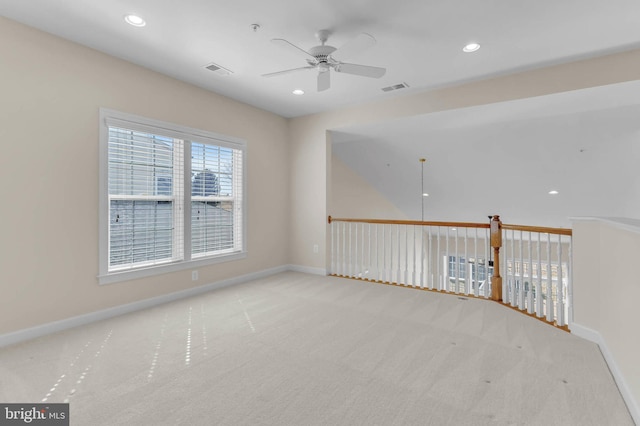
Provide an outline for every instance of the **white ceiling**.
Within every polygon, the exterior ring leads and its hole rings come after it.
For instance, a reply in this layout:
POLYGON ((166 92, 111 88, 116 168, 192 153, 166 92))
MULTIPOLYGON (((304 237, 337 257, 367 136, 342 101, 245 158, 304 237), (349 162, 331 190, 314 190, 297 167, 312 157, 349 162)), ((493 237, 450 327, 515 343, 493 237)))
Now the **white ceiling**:
POLYGON ((333 153, 377 189, 411 219, 421 220, 421 202, 425 202, 425 220, 462 221, 482 222, 489 214, 501 214, 506 223, 545 226, 570 227, 570 217, 589 216, 614 216, 640 219, 640 81, 625 83, 520 100, 422 115, 363 126, 346 127, 332 131, 333 153), (423 200, 420 158, 427 158, 424 168, 424 191, 430 195, 423 200), (548 195, 549 190, 558 190, 558 195, 548 195))
POLYGON ((636 0, 489 0, 480 2, 476 0, 320 0, 312 1, 290 0, 181 0, 0 0, 0 15, 10 18, 174 77, 287 117, 299 116, 348 105, 564 61, 637 47, 640 41, 640 2, 636 0), (307 65, 298 57, 270 42, 271 38, 283 38, 306 49, 317 44, 313 34, 319 29, 331 29, 329 44, 339 47, 363 31, 377 38, 376 46, 348 61, 387 68, 387 74, 379 80, 341 74, 333 76, 331 89, 317 94, 314 72, 306 72, 266 79, 261 74, 307 65), (137 28, 125 24, 123 15, 133 12, 147 19, 147 27, 137 28), (234 71, 232 76, 219 76, 203 68, 212 62, 234 71), (406 81, 411 88, 385 94, 380 88, 406 81), (471 40, 483 46, 478 52, 467 54, 460 49, 471 40), (295 88, 306 90, 305 96, 296 97, 290 93, 295 88), (250 28, 255 22, 261 26, 256 33, 250 28))
MULTIPOLYGON (((640 1, 634 0, 448 0, 315 0, 181 0, 0 0, 0 14, 9 18, 280 115, 294 117, 350 105, 543 66, 640 47, 640 1), (322 28, 332 31, 328 44, 339 47, 364 31, 376 37, 377 45, 348 61, 387 68, 386 76, 376 80, 344 74, 332 75, 332 87, 326 92, 316 93, 316 79, 313 71, 264 79, 261 74, 307 65, 299 58, 269 40, 282 37, 306 50, 318 44, 313 34, 322 28), (148 22, 142 29, 127 25, 122 18, 129 13, 139 14, 148 22), (213 62, 234 72, 222 77, 203 68, 213 62), (462 53, 463 45, 477 41, 483 47, 475 53, 462 53), (410 88, 386 93, 381 88, 403 82, 410 88), (307 91, 304 96, 291 95, 296 87, 307 91), (261 25, 255 33, 252 24, 261 25)), ((429 159, 425 165, 426 219, 480 221, 488 214, 501 213, 507 222, 568 227, 570 216, 601 215, 640 218, 640 175, 636 171, 640 156, 640 82, 432 114, 359 127, 336 129, 334 152, 411 218, 420 219, 420 156, 429 159), (500 195, 488 190, 500 181, 500 195), (552 188, 561 192, 556 197, 546 194, 552 188)))

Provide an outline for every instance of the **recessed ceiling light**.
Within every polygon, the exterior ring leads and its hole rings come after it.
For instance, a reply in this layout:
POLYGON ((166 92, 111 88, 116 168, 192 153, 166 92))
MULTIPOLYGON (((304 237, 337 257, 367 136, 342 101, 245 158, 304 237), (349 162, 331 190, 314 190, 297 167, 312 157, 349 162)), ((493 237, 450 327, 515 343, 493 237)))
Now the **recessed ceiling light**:
POLYGON ((422 195, 423 197, 427 197, 430 195, 427 193, 423 193, 422 195))
POLYGON ((295 95, 303 95, 305 92, 303 90, 299 89, 296 89, 291 92, 295 95))
POLYGON ((131 14, 124 16, 124 20, 129 24, 133 26, 140 27, 144 27, 146 24, 145 20, 139 16, 131 14))
POLYGON ((551 195, 556 195, 560 193, 556 190, 552 190, 547 193, 551 195))
POLYGON ((473 52, 477 51, 480 47, 481 46, 477 43, 470 43, 465 46, 464 45, 463 51, 467 53, 473 52))

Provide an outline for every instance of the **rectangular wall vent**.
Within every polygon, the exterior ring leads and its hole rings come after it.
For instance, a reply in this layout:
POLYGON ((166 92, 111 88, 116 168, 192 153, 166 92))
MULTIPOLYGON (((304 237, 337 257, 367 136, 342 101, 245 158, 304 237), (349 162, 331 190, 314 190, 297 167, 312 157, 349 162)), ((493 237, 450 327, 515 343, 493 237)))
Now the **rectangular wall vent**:
POLYGON ((382 91, 387 92, 402 89, 407 88, 410 86, 408 84, 403 82, 404 83, 396 84, 391 86, 385 87, 381 89, 382 91))
POLYGON ((209 64, 204 67, 218 75, 229 75, 233 73, 229 70, 221 66, 214 63, 209 64))

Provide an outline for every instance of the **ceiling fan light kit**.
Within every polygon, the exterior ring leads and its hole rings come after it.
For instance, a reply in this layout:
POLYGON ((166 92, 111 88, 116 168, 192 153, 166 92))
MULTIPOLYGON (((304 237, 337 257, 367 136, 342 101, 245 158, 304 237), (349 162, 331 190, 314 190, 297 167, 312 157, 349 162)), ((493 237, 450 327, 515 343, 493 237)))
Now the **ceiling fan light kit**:
POLYGON ((263 74, 264 77, 271 77, 293 73, 306 70, 317 69, 317 91, 324 91, 330 88, 330 70, 337 72, 372 78, 380 78, 386 73, 386 68, 341 62, 343 59, 361 52, 375 45, 376 41, 372 36, 366 33, 362 33, 338 49, 326 44, 330 34, 329 30, 321 30, 316 33, 316 37, 321 44, 313 47, 307 51, 284 39, 272 39, 272 42, 305 59, 307 66, 270 73, 263 74))

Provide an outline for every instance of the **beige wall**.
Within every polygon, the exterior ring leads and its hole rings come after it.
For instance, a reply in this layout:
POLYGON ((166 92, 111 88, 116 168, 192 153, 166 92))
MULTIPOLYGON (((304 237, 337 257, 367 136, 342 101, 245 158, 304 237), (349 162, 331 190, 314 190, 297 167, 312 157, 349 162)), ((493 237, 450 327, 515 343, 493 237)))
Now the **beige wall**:
POLYGON ((337 157, 331 156, 331 188, 330 211, 334 217, 351 218, 386 219, 407 220, 407 216, 392 204, 378 191, 337 157))
POLYGON ((601 275, 600 266, 600 256, 601 249, 599 245, 600 222, 595 221, 574 221, 572 225, 573 235, 573 270, 572 277, 575 284, 573 291, 574 313, 573 321, 596 331, 600 325, 600 293, 601 289, 599 283, 601 275))
POLYGON ((286 264, 288 260, 287 242, 289 195, 289 159, 287 143, 287 120, 275 115, 180 82, 131 64, 29 28, 0 17, 0 139, 3 145, 0 160, 0 222, 2 226, 0 249, 0 334, 54 321, 286 264), (144 279, 101 286, 97 283, 98 263, 98 115, 100 106, 245 139, 248 145, 248 258, 239 261, 199 268, 200 281, 192 282, 189 270, 144 279))
POLYGON ((574 312, 575 323, 598 332, 604 341, 636 402, 640 401, 640 341, 637 337, 640 323, 640 311, 637 307, 637 303, 640 298, 640 283, 637 270, 637 261, 640 250, 640 221, 634 226, 608 220, 576 220, 573 227, 574 239, 574 312))

